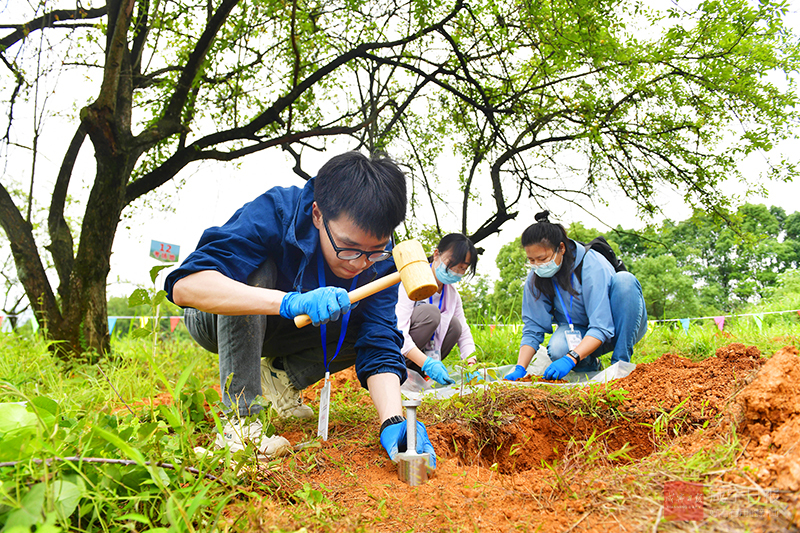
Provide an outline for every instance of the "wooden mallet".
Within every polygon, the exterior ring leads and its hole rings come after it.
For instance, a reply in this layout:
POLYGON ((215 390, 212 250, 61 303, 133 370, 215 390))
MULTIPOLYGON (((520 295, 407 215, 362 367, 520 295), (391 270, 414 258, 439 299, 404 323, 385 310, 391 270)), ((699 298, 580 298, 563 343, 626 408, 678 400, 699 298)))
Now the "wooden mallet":
MULTIPOLYGON (((439 288, 422 246, 416 239, 410 239, 395 246, 392 253, 397 268, 397 272, 390 274, 357 288, 349 293, 349 302, 354 303, 383 290, 393 286, 401 281, 410 299, 417 301, 425 299, 434 294, 439 288)), ((296 316, 294 320, 297 327, 301 328, 311 323, 311 318, 306 314, 296 316)))

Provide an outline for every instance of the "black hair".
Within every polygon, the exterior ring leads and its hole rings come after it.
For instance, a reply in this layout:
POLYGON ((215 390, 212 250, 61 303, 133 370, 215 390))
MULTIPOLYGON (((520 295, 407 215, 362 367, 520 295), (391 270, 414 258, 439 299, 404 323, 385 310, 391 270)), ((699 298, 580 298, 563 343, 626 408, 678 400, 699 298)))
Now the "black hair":
MULTIPOLYGON (((475 275, 478 258, 478 254, 474 245, 469 238, 460 233, 452 233, 443 237, 437 245, 437 249, 441 255, 448 250, 452 252, 446 268, 458 265, 465 262, 468 253, 470 257, 469 266, 467 270, 470 276, 475 275)), ((431 257, 428 261, 433 261, 431 257)))
POLYGON ((352 219, 356 226, 378 238, 390 237, 395 229, 405 218, 407 199, 405 175, 391 158, 383 153, 375 153, 370 159, 355 150, 333 157, 321 167, 316 177, 314 198, 323 216, 329 220, 337 220, 342 213, 352 219))
POLYGON ((549 211, 544 211, 535 215, 536 222, 524 230, 521 237, 522 248, 532 245, 540 245, 556 251, 563 242, 565 249, 560 268, 553 278, 541 278, 537 275, 532 276, 532 291, 537 300, 542 293, 552 299, 556 295, 551 279, 555 280, 567 292, 574 295, 578 294, 570 282, 572 268, 575 258, 567 232, 561 224, 549 222, 549 211))

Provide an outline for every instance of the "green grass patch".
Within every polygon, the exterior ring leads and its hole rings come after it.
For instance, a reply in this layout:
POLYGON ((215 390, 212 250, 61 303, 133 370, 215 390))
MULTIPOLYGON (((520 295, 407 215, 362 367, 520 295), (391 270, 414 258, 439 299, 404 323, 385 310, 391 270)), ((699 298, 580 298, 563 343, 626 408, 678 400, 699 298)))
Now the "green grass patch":
MULTIPOLYGON (((212 387, 219 381, 217 356, 180 337, 168 336, 114 339, 113 353, 97 364, 67 363, 53 357, 40 336, 0 334, 0 488, 0 521, 8 531, 50 530, 91 531, 210 531, 219 528, 223 510, 230 503, 247 508, 243 520, 234 523, 234 529, 253 519, 259 508, 247 504, 262 495, 271 493, 294 521, 311 529, 325 529, 346 514, 322 487, 307 484, 301 477, 316 467, 321 456, 312 450, 296 455, 290 472, 273 472, 267 476, 252 476, 244 466, 253 450, 246 450, 233 458, 221 450, 200 458, 193 452, 194 446, 208 447, 218 427, 219 397, 212 387)), ((767 356, 788 344, 798 344, 798 318, 793 315, 767 315, 759 329, 751 318, 728 321, 722 334, 711 320, 693 323, 687 332, 677 324, 657 324, 636 347, 634 363, 650 362, 670 351, 698 361, 714 355, 717 348, 735 342, 756 346, 767 356)), ((421 411, 423 418, 437 422, 453 420, 479 424, 489 433, 509 422, 509 403, 514 395, 501 396, 492 388, 480 394, 426 402, 421 411)), ((635 468, 650 469, 650 479, 660 479, 653 472, 702 480, 705 472, 729 467, 740 447, 734 436, 721 447, 686 458, 665 452, 652 461, 618 471, 620 477, 630 476, 635 468)), ((571 415, 589 418, 626 416, 618 410, 625 393, 592 387, 578 390, 546 389, 552 405, 565 408, 571 415)), ((373 441, 375 432, 362 430, 375 424, 374 409, 365 401, 366 391, 334 392, 333 422, 350 429, 339 437, 373 441)), ((480 364, 491 366, 516 363, 521 332, 521 325, 473 329, 480 364)), ((597 462, 603 453, 600 430, 583 441, 570 444, 581 464, 597 462)), ((653 435, 669 442, 681 420, 681 412, 666 412, 652 423, 653 435)), ((314 441, 315 422, 284 422, 283 430, 298 430, 314 441)), ((609 505, 621 504, 611 497, 609 505)))

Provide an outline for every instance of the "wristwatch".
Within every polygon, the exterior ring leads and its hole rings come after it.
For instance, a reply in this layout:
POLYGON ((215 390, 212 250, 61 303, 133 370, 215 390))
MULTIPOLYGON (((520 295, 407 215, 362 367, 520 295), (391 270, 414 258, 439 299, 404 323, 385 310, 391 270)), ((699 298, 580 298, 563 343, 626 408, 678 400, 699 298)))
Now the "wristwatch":
POLYGON ((407 420, 402 416, 396 415, 387 419, 381 424, 380 431, 381 434, 386 427, 396 424, 400 422, 404 422, 407 420))
POLYGON ((579 354, 574 350, 570 350, 567 354, 569 356, 573 358, 575 362, 576 366, 581 360, 581 358, 579 354))

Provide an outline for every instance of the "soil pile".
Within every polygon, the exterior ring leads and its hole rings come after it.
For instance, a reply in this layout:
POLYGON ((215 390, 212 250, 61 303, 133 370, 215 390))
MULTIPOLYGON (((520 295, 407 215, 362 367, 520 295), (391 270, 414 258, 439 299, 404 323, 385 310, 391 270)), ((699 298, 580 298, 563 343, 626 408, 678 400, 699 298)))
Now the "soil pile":
POLYGON ((764 366, 754 381, 747 386, 738 397, 737 402, 741 410, 739 428, 744 441, 749 442, 740 465, 752 466, 760 485, 780 490, 800 492, 800 359, 797 348, 787 347, 776 353, 764 366))
POLYGON ((695 362, 675 354, 668 353, 651 363, 639 364, 629 376, 609 384, 609 388, 620 388, 627 391, 624 408, 640 410, 645 409, 670 411, 680 405, 695 420, 711 418, 722 411, 734 392, 752 378, 754 372, 766 362, 756 346, 746 346, 740 343, 735 343, 716 350, 716 355, 700 362, 695 362))

